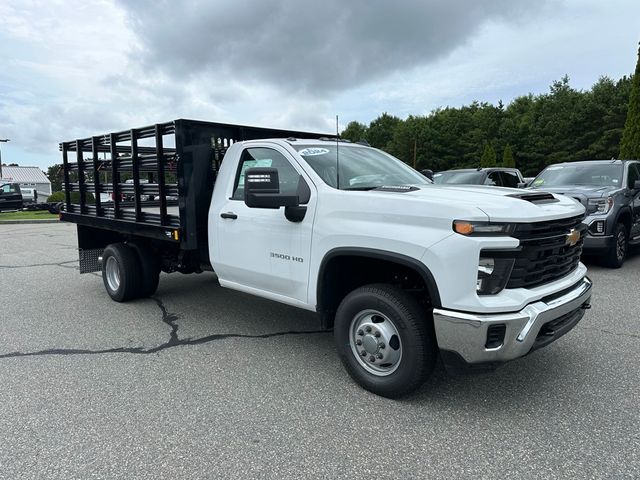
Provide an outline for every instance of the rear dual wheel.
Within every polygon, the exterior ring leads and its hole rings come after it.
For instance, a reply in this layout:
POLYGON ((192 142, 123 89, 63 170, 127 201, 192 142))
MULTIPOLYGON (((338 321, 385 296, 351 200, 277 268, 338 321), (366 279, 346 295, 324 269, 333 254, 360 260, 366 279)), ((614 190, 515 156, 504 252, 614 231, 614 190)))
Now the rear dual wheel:
POLYGON ((134 244, 115 243, 105 247, 102 258, 102 277, 107 292, 112 299, 118 302, 125 302, 132 299, 151 296, 157 290, 160 268, 153 256, 147 249, 134 244))

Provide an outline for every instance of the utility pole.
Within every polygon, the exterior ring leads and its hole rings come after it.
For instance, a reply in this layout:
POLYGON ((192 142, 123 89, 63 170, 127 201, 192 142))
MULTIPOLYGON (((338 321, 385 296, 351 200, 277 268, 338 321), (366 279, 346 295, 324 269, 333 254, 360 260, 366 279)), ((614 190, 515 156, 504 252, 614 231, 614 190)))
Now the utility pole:
MULTIPOLYGON (((0 151, 0 180, 2 177, 2 161, 1 148, 0 151)), ((10 141, 10 139, 0 139, 1 144, 2 143, 5 143, 10 141)))
POLYGON ((414 142, 413 157, 413 166, 414 170, 416 168, 417 152, 417 138, 418 137, 414 138, 414 142))

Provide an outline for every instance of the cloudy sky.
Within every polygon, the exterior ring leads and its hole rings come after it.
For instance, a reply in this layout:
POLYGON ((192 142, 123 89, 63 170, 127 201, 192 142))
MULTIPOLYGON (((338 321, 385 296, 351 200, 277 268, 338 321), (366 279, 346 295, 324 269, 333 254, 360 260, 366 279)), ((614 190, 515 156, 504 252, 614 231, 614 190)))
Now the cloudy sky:
POLYGON ((634 72, 640 31, 640 0, 335 0, 314 1, 302 0, 0 0, 0 138, 11 138, 11 143, 1 143, 3 162, 46 167, 59 161, 57 142, 180 118, 185 118, 332 132, 337 113, 342 127, 351 119, 367 123, 385 111, 405 118, 408 114, 425 114, 440 106, 459 106, 476 100, 507 103, 520 94, 545 92, 552 81, 568 73, 575 88, 589 88, 602 74, 615 78, 634 72))

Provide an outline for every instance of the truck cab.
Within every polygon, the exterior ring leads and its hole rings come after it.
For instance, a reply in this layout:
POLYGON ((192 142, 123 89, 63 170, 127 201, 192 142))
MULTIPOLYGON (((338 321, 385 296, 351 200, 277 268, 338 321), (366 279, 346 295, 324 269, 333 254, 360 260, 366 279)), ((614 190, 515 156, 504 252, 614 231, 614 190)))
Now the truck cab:
POLYGON ((0 210, 21 210, 23 207, 23 199, 20 187, 17 183, 6 182, 0 180, 0 210))

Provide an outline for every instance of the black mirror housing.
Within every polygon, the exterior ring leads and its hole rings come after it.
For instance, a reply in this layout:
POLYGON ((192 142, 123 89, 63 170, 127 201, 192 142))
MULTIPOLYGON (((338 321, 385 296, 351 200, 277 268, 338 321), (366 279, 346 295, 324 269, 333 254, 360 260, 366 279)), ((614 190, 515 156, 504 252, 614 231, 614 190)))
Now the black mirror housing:
POLYGON ((246 205, 251 208, 264 208, 277 209, 281 207, 294 207, 299 205, 299 197, 296 195, 281 195, 279 189, 279 177, 277 168, 263 167, 250 168, 245 171, 244 190, 244 200, 246 205))

